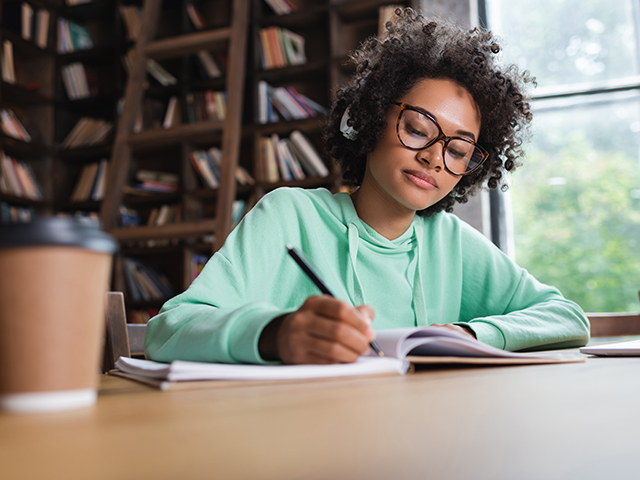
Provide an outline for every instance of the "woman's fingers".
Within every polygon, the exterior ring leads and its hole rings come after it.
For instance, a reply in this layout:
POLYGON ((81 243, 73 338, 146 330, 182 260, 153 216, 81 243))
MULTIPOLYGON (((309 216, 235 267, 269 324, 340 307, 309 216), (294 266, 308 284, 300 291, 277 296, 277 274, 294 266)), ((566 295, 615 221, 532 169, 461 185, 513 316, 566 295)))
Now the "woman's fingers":
POLYGON ((356 361, 358 357, 367 353, 370 341, 375 337, 370 323, 374 311, 369 307, 352 307, 341 301, 329 296, 315 296, 308 299, 299 310, 285 317, 278 332, 277 344, 279 357, 286 363, 344 363, 356 361))

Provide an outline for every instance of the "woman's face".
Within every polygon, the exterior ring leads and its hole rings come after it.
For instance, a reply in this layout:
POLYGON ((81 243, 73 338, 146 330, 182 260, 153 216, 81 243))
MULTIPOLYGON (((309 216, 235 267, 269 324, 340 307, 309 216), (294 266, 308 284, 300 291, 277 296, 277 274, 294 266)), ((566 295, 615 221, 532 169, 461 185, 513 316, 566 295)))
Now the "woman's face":
MULTIPOLYGON (((392 208, 407 209, 414 212, 430 207, 449 194, 462 177, 451 174, 444 168, 443 157, 443 139, 425 149, 416 151, 408 149, 399 141, 396 131, 396 123, 400 110, 400 106, 392 105, 387 115, 384 137, 378 141, 372 152, 368 155, 366 169, 362 184, 362 189, 373 190, 382 201, 392 208)), ((465 137, 477 143, 480 130, 480 114, 477 106, 469 91, 453 81, 446 79, 425 79, 416 84, 399 102, 424 109, 433 116, 446 136, 454 136, 465 137)))

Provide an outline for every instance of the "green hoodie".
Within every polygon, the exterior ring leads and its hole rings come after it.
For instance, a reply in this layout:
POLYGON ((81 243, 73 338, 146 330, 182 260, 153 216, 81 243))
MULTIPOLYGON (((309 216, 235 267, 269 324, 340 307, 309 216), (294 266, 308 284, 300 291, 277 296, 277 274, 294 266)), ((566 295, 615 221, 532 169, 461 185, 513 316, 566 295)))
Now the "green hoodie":
POLYGON ((335 296, 352 305, 369 304, 375 309, 374 329, 428 325, 432 323, 465 323, 473 330, 479 340, 502 349, 519 350, 545 346, 557 348, 581 346, 589 340, 589 324, 580 307, 562 296, 556 289, 540 283, 513 262, 483 236, 453 215, 442 212, 427 218, 416 216, 407 231, 394 241, 384 238, 359 218, 349 195, 341 193, 335 195, 324 189, 281 188, 265 196, 246 216, 185 292, 167 301, 158 315, 149 321, 145 341, 145 356, 158 361, 183 360, 240 363, 266 363, 258 353, 258 341, 264 327, 277 316, 297 310, 309 296, 318 295, 319 291, 287 254, 285 246, 289 243, 304 252, 335 296))

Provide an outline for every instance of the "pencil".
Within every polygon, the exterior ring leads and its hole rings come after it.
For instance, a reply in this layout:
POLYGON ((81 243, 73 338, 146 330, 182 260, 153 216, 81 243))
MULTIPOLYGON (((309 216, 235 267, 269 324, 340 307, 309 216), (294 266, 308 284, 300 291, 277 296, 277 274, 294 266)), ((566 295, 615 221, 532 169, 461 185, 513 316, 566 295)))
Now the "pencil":
MULTIPOLYGON (((297 251, 294 247, 287 245, 286 247, 289 254, 311 280, 319 289, 322 293, 335 298, 333 294, 315 272, 311 266, 297 251)), ((375 340, 370 342, 370 346, 378 356, 383 357, 384 353, 383 352, 375 340)))

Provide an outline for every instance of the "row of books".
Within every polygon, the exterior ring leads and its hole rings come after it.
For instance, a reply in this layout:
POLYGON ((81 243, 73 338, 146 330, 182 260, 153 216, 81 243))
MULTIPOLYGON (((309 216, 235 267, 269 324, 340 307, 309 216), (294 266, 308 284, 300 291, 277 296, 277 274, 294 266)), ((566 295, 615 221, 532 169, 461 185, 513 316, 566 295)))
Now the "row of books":
MULTIPOLYGON (((220 180, 220 171, 222 163, 222 151, 217 147, 212 147, 207 150, 196 150, 190 153, 190 160, 203 185, 209 188, 218 188, 220 180)), ((241 166, 237 166, 235 174, 235 178, 238 184, 243 185, 252 185, 256 183, 251 175, 241 166)))
MULTIPOLYGON (((224 120, 226 113, 226 92, 220 92, 209 90, 186 94, 188 122, 191 123, 210 120, 224 120)), ((181 124, 181 117, 180 102, 178 96, 173 96, 169 98, 162 122, 162 128, 169 128, 181 124)), ((162 102, 151 100, 145 102, 147 119, 145 122, 145 111, 142 112, 142 120, 146 126, 152 128, 157 127, 157 115, 156 111, 162 107, 158 107, 162 102)))
POLYGON ((6 28, 21 36, 25 41, 32 41, 39 47, 43 49, 47 47, 49 33, 50 13, 46 8, 39 8, 35 12, 32 5, 26 2, 6 2, 4 9, 3 23, 6 28))
POLYGON ((226 91, 222 91, 204 90, 206 91, 189 92, 186 96, 187 113, 189 123, 192 123, 209 120, 216 120, 223 121, 226 117, 227 94, 226 91))
POLYGON ((58 36, 57 49, 60 54, 69 53, 79 50, 87 50, 93 48, 93 42, 89 33, 88 30, 77 23, 60 17, 58 20, 58 36))
POLYGON ((283 15, 291 13, 297 10, 296 5, 289 0, 265 0, 266 3, 272 8, 275 13, 279 15, 283 15))
POLYGON ((135 209, 121 205, 119 208, 119 220, 120 226, 125 227, 132 227, 140 225, 140 217, 138 211, 135 209))
POLYGON ((37 200, 41 200, 43 197, 35 175, 28 163, 18 161, 0 151, 0 192, 10 195, 37 200))
POLYGON ((289 65, 301 65, 307 62, 305 51, 305 41, 304 37, 287 29, 274 26, 260 29, 259 33, 261 52, 262 65, 264 69, 268 69, 282 67, 289 65))
POLYGON ((172 205, 164 204, 159 207, 154 207, 151 211, 147 220, 147 226, 160 226, 168 224, 179 223, 181 218, 181 207, 177 204, 172 205))
POLYGON ((109 137, 113 130, 113 123, 102 119, 87 117, 82 117, 75 125, 60 145, 62 149, 70 149, 83 147, 87 147, 104 143, 109 137))
POLYGON ((5 39, 3 42, 3 53, 1 61, 2 76, 2 80, 8 83, 12 84, 16 84, 16 78, 14 61, 13 56, 13 43, 9 40, 5 39))
POLYGON ((98 162, 91 163, 84 166, 80 174, 70 197, 71 202, 81 202, 89 200, 93 200, 98 201, 103 199, 105 189, 108 163, 107 159, 103 159, 98 162))
POLYGON ((327 110, 316 102, 301 94, 294 88, 290 86, 282 87, 273 87, 264 81, 260 81, 258 85, 259 89, 259 122, 262 124, 280 121, 280 119, 288 120, 303 119, 325 114, 327 110))
POLYGON ((269 137, 260 137, 259 144, 260 160, 266 171, 266 181, 271 182, 276 182, 280 180, 301 180, 313 176, 325 177, 329 175, 329 171, 316 150, 306 137, 299 130, 294 130, 288 138, 280 138, 277 134, 273 134, 269 137))
POLYGON ((153 193, 172 193, 177 191, 179 179, 178 175, 172 173, 143 169, 139 169, 135 175, 135 182, 133 187, 125 188, 125 193, 134 193, 138 192, 153 193))
POLYGON ((162 300, 174 296, 174 291, 166 276, 160 274, 153 268, 144 264, 140 260, 129 258, 123 258, 123 269, 128 296, 135 301, 139 301, 162 300))
POLYGON ((61 68, 63 82, 68 98, 72 100, 87 98, 98 94, 98 86, 97 88, 98 78, 97 73, 93 70, 86 67, 80 62, 73 62, 61 68))
POLYGON ((11 205, 5 202, 0 202, 0 223, 6 224, 11 223, 19 223, 30 222, 35 215, 35 210, 31 207, 23 207, 11 205))
POLYGON ((0 125, 4 133, 9 136, 26 142, 31 142, 32 138, 16 115, 11 109, 7 108, 0 110, 0 125))

